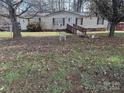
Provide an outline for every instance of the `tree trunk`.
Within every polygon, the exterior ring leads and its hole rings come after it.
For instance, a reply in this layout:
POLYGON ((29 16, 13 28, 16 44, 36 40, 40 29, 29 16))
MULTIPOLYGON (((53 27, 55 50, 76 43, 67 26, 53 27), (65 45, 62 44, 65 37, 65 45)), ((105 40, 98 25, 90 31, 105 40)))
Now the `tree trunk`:
MULTIPOLYGON (((19 28, 18 21, 17 23, 16 10, 12 7, 10 5, 9 9, 9 13, 12 26, 13 37, 14 39, 21 38, 21 32, 19 28)), ((11 5, 11 2, 8 3, 11 5)))
POLYGON ((111 23, 110 26, 110 30, 109 37, 113 37, 114 36, 116 24, 115 23, 111 23))
POLYGON ((14 16, 11 20, 12 25, 13 37, 15 39, 23 37, 21 36, 21 32, 18 25, 17 20, 14 16))
POLYGON ((81 8, 82 2, 83 1, 79 0, 77 2, 77 12, 81 13, 79 12, 81 12, 81 8))

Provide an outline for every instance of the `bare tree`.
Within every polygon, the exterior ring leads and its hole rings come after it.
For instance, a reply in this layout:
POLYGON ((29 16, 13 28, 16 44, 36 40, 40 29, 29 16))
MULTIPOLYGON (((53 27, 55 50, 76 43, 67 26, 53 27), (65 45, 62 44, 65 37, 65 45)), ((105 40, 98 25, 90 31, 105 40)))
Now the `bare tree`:
POLYGON ((110 25, 109 29, 110 31, 109 35, 110 37, 114 36, 115 29, 116 25, 124 19, 124 0, 93 0, 95 5, 95 8, 94 8, 98 14, 100 14, 103 18, 107 19, 110 25))
POLYGON ((20 38, 21 37, 21 33, 18 26, 17 18, 19 17, 30 9, 31 5, 29 4, 24 0, 0 0, 1 5, 2 3, 2 8, 3 12, 1 14, 0 12, 0 16, 5 17, 9 19, 10 19, 12 25, 13 37, 14 38, 20 38), (25 6, 22 6, 23 5, 25 6))
POLYGON ((73 2, 74 6, 73 4, 74 8, 73 6, 75 12, 79 12, 79 13, 83 11, 83 7, 86 2, 90 0, 73 0, 73 2))
POLYGON ((77 0, 77 12, 81 12, 82 8, 81 10, 82 6, 83 0, 77 0))

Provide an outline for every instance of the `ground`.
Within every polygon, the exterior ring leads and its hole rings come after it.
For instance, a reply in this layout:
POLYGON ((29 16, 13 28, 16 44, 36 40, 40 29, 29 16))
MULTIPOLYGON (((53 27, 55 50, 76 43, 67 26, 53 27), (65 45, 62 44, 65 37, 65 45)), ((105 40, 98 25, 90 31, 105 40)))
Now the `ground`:
POLYGON ((99 36, 95 39, 87 38, 80 38, 76 36, 72 35, 67 36, 67 41, 62 41, 60 42, 57 36, 51 37, 25 37, 20 40, 6 39, 0 40, 0 93, 124 93, 124 34, 119 34, 113 38, 109 38, 103 35, 102 36, 96 35, 99 36))

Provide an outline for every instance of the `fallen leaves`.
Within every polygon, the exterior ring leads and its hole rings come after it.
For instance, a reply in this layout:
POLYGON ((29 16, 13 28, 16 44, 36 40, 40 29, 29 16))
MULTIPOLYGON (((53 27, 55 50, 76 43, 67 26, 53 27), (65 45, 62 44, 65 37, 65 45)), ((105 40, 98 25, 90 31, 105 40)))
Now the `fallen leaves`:
MULTIPOLYGON (((59 41, 58 37, 47 37, 41 38, 37 37, 27 37, 23 38, 20 40, 5 40, 1 41, 0 46, 0 61, 1 69, 0 67, 0 72, 4 73, 7 71, 17 71, 16 73, 23 75, 14 81, 14 78, 11 84, 9 84, 12 90, 11 91, 17 92, 21 91, 22 88, 24 92, 25 91, 32 90, 33 92, 38 93, 38 91, 48 93, 46 92, 51 91, 47 88, 53 87, 53 93, 57 93, 54 91, 60 91, 64 93, 81 93, 85 92, 92 93, 101 93, 97 91, 96 91, 99 87, 101 84, 101 87, 106 86, 108 86, 114 89, 120 87, 120 84, 123 88, 124 84, 119 82, 124 81, 123 76, 124 76, 123 71, 123 67, 119 65, 117 65, 116 61, 123 63, 122 61, 124 53, 123 49, 124 45, 124 38, 116 38, 118 37, 113 38, 109 38, 105 37, 97 38, 93 40, 75 37, 76 36, 71 36, 73 37, 67 37, 67 41, 63 42, 59 42, 59 41), (6 62, 7 65, 10 61, 12 64, 7 67, 2 65, 1 64, 5 62, 6 62), (51 82, 51 80, 52 76, 53 78, 51 82), (120 56, 118 57, 115 56, 120 56), (108 83, 109 85, 106 84, 108 83), (68 87, 69 89, 66 88, 68 87)), ((4 83, 7 82, 6 80, 2 83, 4 83)), ((3 76, 4 78, 4 74, 0 74, 3 76)), ((1 87, 3 91, 3 87, 1 87)))

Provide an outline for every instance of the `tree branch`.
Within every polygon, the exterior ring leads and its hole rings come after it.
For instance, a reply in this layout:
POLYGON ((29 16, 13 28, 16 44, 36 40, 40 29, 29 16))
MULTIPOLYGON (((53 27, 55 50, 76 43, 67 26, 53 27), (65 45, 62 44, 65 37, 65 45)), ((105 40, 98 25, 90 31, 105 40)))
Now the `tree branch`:
POLYGON ((7 14, 0 14, 0 16, 8 18, 9 18, 11 17, 7 14))
POLYGON ((15 15, 18 17, 25 13, 29 10, 30 7, 31 9, 31 6, 28 7, 20 13, 21 14, 15 15))
POLYGON ((6 1, 2 0, 0 1, 3 2, 3 3, 8 5, 8 3, 6 1))
POLYGON ((117 22, 118 23, 124 19, 124 15, 118 19, 117 22))
POLYGON ((21 0, 21 1, 14 4, 13 5, 15 8, 16 9, 22 4, 24 0, 21 0))

